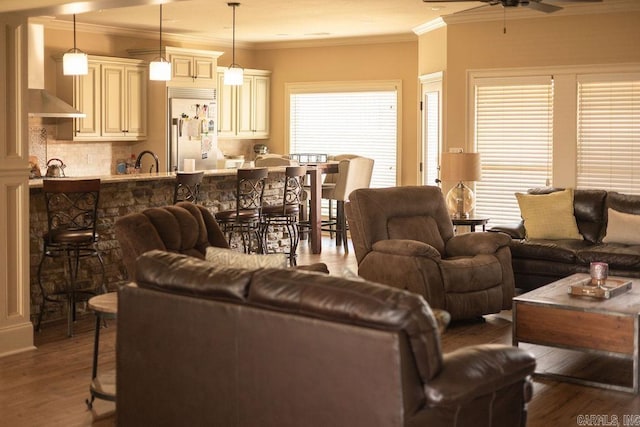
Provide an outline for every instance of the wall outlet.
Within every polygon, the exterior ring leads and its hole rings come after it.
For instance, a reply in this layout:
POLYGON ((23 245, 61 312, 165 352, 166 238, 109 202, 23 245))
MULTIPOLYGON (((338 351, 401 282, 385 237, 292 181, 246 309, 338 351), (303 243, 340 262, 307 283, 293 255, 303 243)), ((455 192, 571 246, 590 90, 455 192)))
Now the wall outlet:
POLYGON ((460 147, 451 147, 450 149, 449 147, 449 152, 452 153, 462 153, 463 151, 464 150, 460 147))

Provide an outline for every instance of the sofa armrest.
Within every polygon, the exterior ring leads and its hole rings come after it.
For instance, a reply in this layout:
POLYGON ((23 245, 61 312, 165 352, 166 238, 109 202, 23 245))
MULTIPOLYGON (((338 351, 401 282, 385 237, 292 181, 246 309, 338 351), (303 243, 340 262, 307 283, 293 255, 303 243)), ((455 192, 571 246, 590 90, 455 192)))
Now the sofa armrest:
POLYGON ((524 239, 526 237, 524 224, 521 220, 519 223, 515 223, 507 224, 493 226, 487 231, 494 232, 500 232, 504 233, 508 235, 513 239, 524 239))
POLYGON ((534 356, 529 352, 516 347, 492 344, 487 344, 463 348, 445 355, 441 372, 424 386, 428 405, 432 407, 437 406, 449 406, 463 404, 484 395, 489 394, 522 380, 533 373, 536 365, 534 356))
POLYGON ((478 233, 468 233, 454 236, 446 242, 446 252, 448 257, 467 256, 474 256, 480 254, 493 254, 502 247, 509 246, 511 239, 508 235, 501 233, 480 232, 478 233))
POLYGON ((423 242, 405 239, 392 239, 390 240, 383 240, 375 242, 372 246, 373 251, 390 254, 404 256, 425 257, 441 259, 441 254, 434 247, 423 242))

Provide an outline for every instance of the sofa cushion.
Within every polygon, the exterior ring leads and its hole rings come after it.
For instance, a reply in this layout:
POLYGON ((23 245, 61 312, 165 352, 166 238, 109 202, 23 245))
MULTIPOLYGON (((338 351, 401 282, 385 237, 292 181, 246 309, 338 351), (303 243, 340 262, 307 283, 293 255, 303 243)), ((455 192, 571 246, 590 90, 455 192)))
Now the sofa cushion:
POLYGON ((592 262, 604 262, 608 264, 610 269, 629 269, 640 270, 640 245, 629 245, 614 243, 607 243, 588 247, 577 252, 578 261, 583 264, 588 265, 592 262))
POLYGON ((472 257, 467 257, 453 258, 442 260, 441 267, 443 283, 446 293, 466 293, 484 290, 500 285, 503 279, 502 274, 502 268, 498 259, 493 255, 482 254, 472 257))
POLYGON ((513 259, 519 258, 545 260, 572 264, 577 262, 576 255, 577 251, 592 246, 589 242, 582 240, 567 239, 565 240, 551 240, 537 239, 528 241, 520 240, 514 240, 510 246, 513 259))
POLYGON ((205 259, 215 265, 237 268, 241 268, 253 270, 264 268, 284 268, 288 267, 288 259, 287 255, 283 253, 263 254, 247 254, 235 251, 235 250, 210 246, 206 250, 205 259))
POLYGON ((543 195, 516 193, 516 196, 524 223, 527 239, 582 239, 577 226, 574 214, 573 197, 573 189, 565 189, 565 190, 543 195))
POLYGON ((616 210, 609 208, 607 211, 607 225, 605 237, 603 239, 603 243, 618 243, 632 245, 640 245, 640 215, 616 211, 616 210))

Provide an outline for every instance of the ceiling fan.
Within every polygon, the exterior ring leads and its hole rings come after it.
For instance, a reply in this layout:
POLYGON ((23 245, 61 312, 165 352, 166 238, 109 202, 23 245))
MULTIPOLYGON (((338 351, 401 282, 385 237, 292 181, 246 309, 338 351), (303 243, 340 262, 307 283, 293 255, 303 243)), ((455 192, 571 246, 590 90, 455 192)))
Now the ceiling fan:
MULTIPOLYGON (((505 8, 510 7, 528 7, 534 10, 546 13, 551 13, 563 9, 562 7, 544 3, 543 0, 476 0, 487 4, 491 6, 497 5, 501 5, 505 8)), ((469 0, 423 0, 423 2, 454 2, 467 1, 469 0)), ((602 0, 562 0, 566 2, 602 2, 602 0)))

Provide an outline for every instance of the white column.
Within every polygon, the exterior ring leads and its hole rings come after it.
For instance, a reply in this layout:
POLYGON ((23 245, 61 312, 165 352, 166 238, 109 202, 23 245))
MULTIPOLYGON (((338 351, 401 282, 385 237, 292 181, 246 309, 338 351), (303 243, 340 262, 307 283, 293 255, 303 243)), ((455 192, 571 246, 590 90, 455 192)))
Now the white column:
POLYGON ((33 326, 30 320, 29 240, 28 137, 27 96, 27 18, 0 13, 0 101, 0 172, 0 356, 33 349, 33 326))

